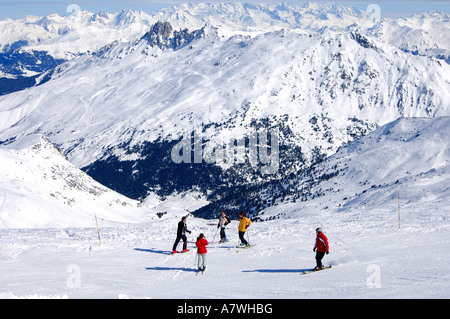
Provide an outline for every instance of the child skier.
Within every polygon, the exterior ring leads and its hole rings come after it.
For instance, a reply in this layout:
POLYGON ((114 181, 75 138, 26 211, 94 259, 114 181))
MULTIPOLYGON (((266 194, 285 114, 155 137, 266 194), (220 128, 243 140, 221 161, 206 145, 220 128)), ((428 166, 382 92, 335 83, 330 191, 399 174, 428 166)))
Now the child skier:
POLYGON ((244 236, 246 231, 251 224, 251 220, 246 217, 245 216, 244 212, 241 212, 239 213, 240 217, 240 221, 238 229, 239 237, 241 241, 241 243, 239 246, 243 247, 246 246, 250 246, 248 242, 245 240, 244 236))
POLYGON ((204 272, 206 268, 206 257, 207 251, 206 247, 208 243, 203 233, 201 233, 197 239, 196 243, 197 251, 197 256, 198 272, 204 272))
POLYGON ((218 228, 220 228, 220 239, 219 243, 223 243, 228 241, 226 237, 225 230, 225 228, 231 221, 228 216, 227 217, 225 211, 222 211, 221 214, 220 218, 219 216, 219 221, 217 227, 218 228))
POLYGON ((329 245, 327 237, 324 235, 321 228, 317 228, 316 231, 316 242, 313 251, 317 253, 315 257, 316 261, 316 266, 314 269, 314 271, 320 270, 324 269, 321 261, 325 254, 329 254, 329 245))
POLYGON ((187 217, 185 215, 178 224, 177 233, 177 237, 173 246, 172 254, 173 252, 173 254, 177 253, 177 248, 178 244, 181 239, 183 240, 183 252, 185 252, 189 251, 187 248, 187 241, 186 232, 190 233, 191 235, 191 231, 187 229, 186 221, 187 217))

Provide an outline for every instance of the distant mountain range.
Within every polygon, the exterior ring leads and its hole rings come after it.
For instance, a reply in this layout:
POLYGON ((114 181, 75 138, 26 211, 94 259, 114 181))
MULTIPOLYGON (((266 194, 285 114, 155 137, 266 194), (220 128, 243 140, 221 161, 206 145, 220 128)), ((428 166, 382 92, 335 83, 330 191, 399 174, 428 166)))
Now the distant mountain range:
POLYGON ((80 11, 73 15, 67 16, 51 15, 44 17, 29 16, 23 19, 12 20, 8 19, 0 21, 0 79, 3 79, 1 94, 6 94, 41 82, 32 82, 37 76, 53 68, 58 64, 84 54, 92 54, 104 46, 115 41, 124 42, 133 41, 144 34, 153 25, 158 21, 170 23, 174 29, 199 29, 208 23, 219 28, 221 35, 228 37, 237 32, 249 34, 285 29, 298 29, 319 33, 329 30, 342 31, 347 30, 378 38, 395 46, 403 51, 418 55, 431 56, 447 61, 450 56, 449 40, 449 14, 434 12, 426 13, 406 18, 393 19, 383 18, 379 21, 373 19, 372 13, 363 11, 339 4, 319 4, 315 3, 271 5, 239 4, 227 4, 221 3, 207 4, 183 4, 161 9, 153 13, 147 13, 139 11, 125 10, 115 13, 80 11))

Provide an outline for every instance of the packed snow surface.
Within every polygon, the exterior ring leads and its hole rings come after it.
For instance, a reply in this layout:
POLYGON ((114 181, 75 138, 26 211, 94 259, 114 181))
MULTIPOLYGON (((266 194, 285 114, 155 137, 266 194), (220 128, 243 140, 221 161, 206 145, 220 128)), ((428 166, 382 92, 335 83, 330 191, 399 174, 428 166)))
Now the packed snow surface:
MULTIPOLYGON (((196 275, 194 240, 202 231, 211 243, 217 228, 209 225, 210 221, 188 217, 188 226, 193 232, 189 239, 188 254, 169 255, 176 233, 176 224, 179 219, 176 213, 149 224, 104 228, 100 226, 101 242, 100 247, 95 228, 7 229, 0 231, 2 242, 0 253, 0 298, 35 298, 40 296, 54 298, 240 298, 450 298, 448 265, 450 261, 450 231, 448 220, 439 220, 435 207, 403 206, 403 222, 401 228, 397 227, 396 203, 392 202, 392 209, 337 213, 333 212, 299 212, 299 217, 252 224, 248 232, 250 242, 258 244, 237 254, 237 221, 232 221, 228 228, 229 243, 218 244, 218 235, 208 249, 206 274, 196 275), (330 254, 325 256, 324 263, 333 266, 330 270, 302 275, 301 271, 315 267, 313 248, 315 237, 314 227, 321 225, 330 242, 330 254)), ((290 206, 282 209, 296 211, 297 207, 290 206)))

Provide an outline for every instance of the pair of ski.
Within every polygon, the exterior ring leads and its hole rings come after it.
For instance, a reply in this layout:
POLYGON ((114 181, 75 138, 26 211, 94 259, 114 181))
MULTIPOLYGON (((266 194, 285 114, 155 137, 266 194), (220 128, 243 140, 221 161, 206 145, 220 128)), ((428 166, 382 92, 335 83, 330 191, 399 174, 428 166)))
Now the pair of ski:
POLYGON ((250 244, 246 246, 239 246, 235 247, 239 249, 235 252, 237 253, 241 252, 256 245, 257 244, 250 244))
POLYGON ((301 275, 317 272, 322 271, 328 269, 329 269, 333 266, 329 265, 331 266, 325 266, 320 269, 315 269, 315 268, 308 270, 306 270, 300 273, 301 275))
POLYGON ((169 255, 174 255, 183 254, 189 252, 189 250, 185 251, 177 251, 176 253, 174 252, 170 252, 169 255))
POLYGON ((196 277, 197 276, 201 273, 202 275, 206 273, 206 266, 205 269, 202 270, 198 269, 196 273, 196 277))

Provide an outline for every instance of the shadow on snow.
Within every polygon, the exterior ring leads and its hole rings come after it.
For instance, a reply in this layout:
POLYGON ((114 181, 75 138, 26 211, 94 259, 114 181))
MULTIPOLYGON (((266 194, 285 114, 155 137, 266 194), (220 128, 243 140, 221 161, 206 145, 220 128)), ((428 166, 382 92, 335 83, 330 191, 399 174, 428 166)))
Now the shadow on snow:
POLYGON ((270 273, 302 273, 306 271, 312 271, 312 268, 307 268, 305 269, 263 269, 247 270, 243 270, 243 272, 251 272, 270 273))
POLYGON ((192 268, 180 267, 147 267, 146 270, 155 270, 159 271, 163 270, 174 271, 178 271, 193 272, 197 272, 197 269, 192 268))
POLYGON ((157 254, 170 255, 171 253, 172 252, 168 250, 164 250, 152 249, 154 248, 150 249, 134 248, 134 250, 144 252, 156 253, 157 254))

